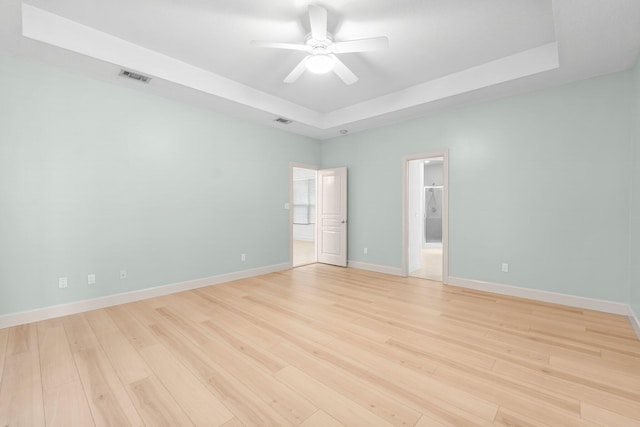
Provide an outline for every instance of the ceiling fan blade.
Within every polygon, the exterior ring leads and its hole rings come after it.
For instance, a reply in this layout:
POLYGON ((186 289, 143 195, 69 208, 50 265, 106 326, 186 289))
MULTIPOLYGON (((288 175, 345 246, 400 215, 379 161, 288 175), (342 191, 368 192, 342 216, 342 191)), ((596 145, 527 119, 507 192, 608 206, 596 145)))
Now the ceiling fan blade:
POLYGON ((310 23, 312 38, 318 40, 323 40, 327 39, 327 10, 319 6, 313 5, 309 5, 309 13, 310 23))
POLYGON ((335 53, 364 52, 367 51, 371 51, 388 48, 389 44, 387 37, 373 37, 375 38, 370 38, 355 40, 334 43, 333 45, 335 53))
POLYGON ((271 42, 263 41, 259 41, 253 40, 249 43, 253 46, 258 47, 271 48, 282 49, 303 51, 307 52, 311 52, 312 48, 308 45, 304 44, 286 43, 271 42))
POLYGON ((292 83, 298 80, 299 78, 303 73, 306 69, 305 63, 309 57, 310 56, 306 56, 290 73, 284 80, 284 83, 292 83))
POLYGON ((343 81, 346 85, 350 85, 358 81, 358 77, 341 61, 334 55, 332 53, 330 56, 334 61, 334 66, 333 70, 343 81))

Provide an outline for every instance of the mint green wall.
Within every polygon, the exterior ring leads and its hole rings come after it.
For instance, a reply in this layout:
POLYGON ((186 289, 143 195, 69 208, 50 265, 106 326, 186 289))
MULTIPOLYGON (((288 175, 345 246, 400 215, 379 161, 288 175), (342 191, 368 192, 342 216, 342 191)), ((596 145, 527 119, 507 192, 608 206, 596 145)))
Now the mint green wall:
POLYGON ((402 265, 402 157, 411 154, 450 149, 450 276, 479 280, 623 302, 629 300, 628 261, 629 233, 629 201, 631 166, 629 155, 632 133, 629 114, 631 103, 631 72, 624 72, 423 118, 324 142, 322 146, 323 167, 344 166, 349 167, 349 259, 396 267, 402 265), (501 262, 509 263, 510 273, 501 273, 501 262), (363 247, 368 247, 368 255, 363 255, 363 247))
POLYGON ((288 261, 288 212, 281 207, 288 198, 288 162, 349 167, 349 260, 401 267, 402 156, 450 149, 450 275, 545 290, 632 303, 640 314, 640 183, 640 66, 630 71, 405 122, 401 124, 322 142, 262 127, 169 100, 14 59, 0 58, 0 315, 288 261), (59 291, 56 278, 67 275, 70 287, 59 291), (85 275, 96 272, 98 283, 88 287, 85 275), (500 273, 501 262, 510 263, 510 273, 500 273), (129 271, 126 281, 117 279, 121 268, 129 271), (247 262, 241 263, 239 253, 247 252, 247 262))
POLYGON ((633 81, 633 85, 634 107, 632 111, 633 122, 635 133, 635 137, 633 149, 634 157, 634 165, 633 172, 630 223, 631 228, 630 237, 630 279, 631 293, 630 302, 632 307, 635 311, 637 317, 640 319, 640 59, 632 71, 633 81))
POLYGON ((47 67, 0 57, 0 314, 4 314, 284 262, 289 258, 288 213, 282 206, 288 199, 289 161, 319 165, 320 142, 195 108, 130 89, 98 82, 47 67), (59 290, 57 281, 62 276, 69 277, 68 289, 59 290), (97 284, 89 287, 86 283, 88 273, 97 274, 97 284), (121 268, 129 271, 127 280, 118 280, 121 268), (247 253, 247 262, 239 262, 241 252, 247 253))

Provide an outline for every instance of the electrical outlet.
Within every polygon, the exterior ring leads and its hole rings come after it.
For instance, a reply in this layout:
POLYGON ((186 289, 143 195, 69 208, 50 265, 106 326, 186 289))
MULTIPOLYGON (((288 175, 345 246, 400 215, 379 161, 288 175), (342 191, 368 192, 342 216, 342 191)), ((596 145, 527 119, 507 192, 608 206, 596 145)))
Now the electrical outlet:
POLYGON ((501 268, 502 272, 507 272, 509 271, 509 267, 508 263, 502 263, 502 264, 501 268))
POLYGON ((241 261, 244 262, 246 261, 246 254, 242 253, 244 254, 241 254, 241 261))
POLYGON ((284 208, 285 210, 289 210, 290 208, 290 204, 287 202, 284 203, 284 208))
POLYGON ((59 289, 62 289, 67 288, 68 284, 68 280, 67 277, 60 277, 59 280, 59 289))
POLYGON ((91 285, 96 283, 96 275, 92 273, 87 276, 87 281, 88 285, 91 285))
POLYGON ((127 271, 125 270, 120 270, 119 278, 122 280, 126 279, 127 277, 127 271))
POLYGON ((363 250, 364 255, 367 255, 368 253, 368 249, 366 246, 363 250))

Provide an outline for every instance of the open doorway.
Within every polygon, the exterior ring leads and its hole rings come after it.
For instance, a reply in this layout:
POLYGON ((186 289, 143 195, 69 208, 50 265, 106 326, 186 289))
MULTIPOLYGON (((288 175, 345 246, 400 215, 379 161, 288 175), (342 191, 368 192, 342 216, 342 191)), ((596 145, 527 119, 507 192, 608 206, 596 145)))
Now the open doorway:
POLYGON ((309 264, 317 262, 316 245, 316 188, 317 171, 311 168, 295 166, 292 166, 291 181, 291 195, 292 249, 292 263, 293 267, 309 264))
POLYGON ((409 276, 444 282, 446 283, 447 250, 447 164, 446 153, 438 153, 405 159, 406 176, 405 187, 405 273, 409 276))

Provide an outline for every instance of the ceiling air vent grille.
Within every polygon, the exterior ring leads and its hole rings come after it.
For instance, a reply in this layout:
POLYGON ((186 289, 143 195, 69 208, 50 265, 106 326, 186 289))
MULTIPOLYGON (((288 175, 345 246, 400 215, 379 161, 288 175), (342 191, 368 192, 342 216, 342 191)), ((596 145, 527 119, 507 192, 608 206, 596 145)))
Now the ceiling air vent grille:
POLYGON ((293 122, 292 121, 292 120, 287 119, 280 117, 276 119, 273 121, 287 125, 293 122))
POLYGON ((137 80, 144 83, 148 83, 151 79, 151 77, 136 73, 128 70, 122 69, 121 70, 119 74, 120 76, 125 77, 132 79, 137 80))

